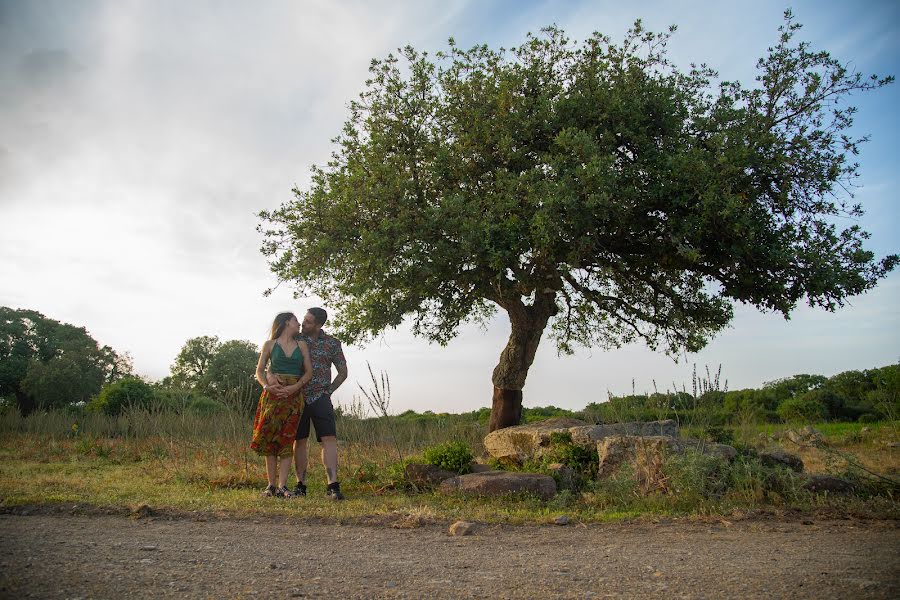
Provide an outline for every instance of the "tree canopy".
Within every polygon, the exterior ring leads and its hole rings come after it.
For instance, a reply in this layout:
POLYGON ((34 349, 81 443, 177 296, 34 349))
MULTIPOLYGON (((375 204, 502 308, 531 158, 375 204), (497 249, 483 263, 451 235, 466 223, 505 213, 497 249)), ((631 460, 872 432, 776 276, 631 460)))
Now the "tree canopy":
POLYGON ((39 407, 48 408, 86 401, 99 392, 104 383, 111 383, 131 373, 131 360, 127 354, 118 354, 109 346, 100 346, 83 327, 77 327, 48 318, 38 311, 0 307, 0 396, 14 398, 20 410, 26 414, 39 407))
POLYGON ((187 340, 179 352, 171 368, 171 378, 166 381, 166 386, 188 390, 223 401, 231 396, 248 398, 248 403, 253 403, 262 391, 255 379, 255 372, 259 354, 258 348, 251 342, 240 340, 230 340, 222 343, 217 336, 198 336, 187 340))
POLYGON ((513 331, 492 376, 495 388, 493 428, 518 422, 521 415, 521 390, 547 324, 561 353, 580 345, 613 348, 638 340, 671 353, 698 350, 731 321, 734 301, 788 316, 800 301, 832 311, 871 287, 897 264, 897 255, 878 259, 862 246, 868 234, 838 218, 863 214, 850 193, 859 167, 852 159, 864 139, 850 134, 855 108, 844 104, 849 93, 882 87, 894 78, 866 77, 830 56, 794 39, 799 27, 788 12, 777 42, 757 64, 759 75, 753 86, 722 80, 704 64, 680 70, 665 55, 670 34, 648 33, 638 21, 620 44, 597 32, 579 45, 552 26, 508 51, 480 45, 463 51, 450 39, 449 50, 434 57, 409 47, 372 63, 365 91, 353 102, 329 164, 313 168, 311 184, 275 211, 261 212, 264 252, 277 279, 294 283, 298 294, 317 294, 337 309, 337 331, 347 342, 363 342, 411 317, 414 333, 444 345, 455 336, 462 321, 484 322, 499 306, 508 314, 513 331))

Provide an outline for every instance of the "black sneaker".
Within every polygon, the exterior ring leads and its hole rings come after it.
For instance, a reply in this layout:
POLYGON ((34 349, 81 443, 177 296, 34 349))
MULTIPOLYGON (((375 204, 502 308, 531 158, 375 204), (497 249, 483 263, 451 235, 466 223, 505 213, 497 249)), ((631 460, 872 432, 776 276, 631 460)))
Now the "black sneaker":
POLYGON ((326 497, 333 500, 342 500, 345 498, 340 489, 340 482, 335 482, 328 485, 326 491, 326 497))
POLYGON ((307 486, 302 483, 298 482, 292 492, 294 496, 299 497, 305 497, 307 494, 307 486))

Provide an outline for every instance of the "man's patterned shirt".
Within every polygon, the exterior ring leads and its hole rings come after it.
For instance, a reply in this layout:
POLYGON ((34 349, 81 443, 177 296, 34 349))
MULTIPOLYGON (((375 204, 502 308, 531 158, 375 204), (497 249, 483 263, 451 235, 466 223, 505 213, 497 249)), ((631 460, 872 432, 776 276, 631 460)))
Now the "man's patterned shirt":
POLYGON ((332 373, 331 368, 332 364, 339 368, 346 365, 345 359, 340 341, 329 335, 328 336, 323 329, 316 340, 306 335, 301 335, 300 339, 308 344, 313 375, 309 383, 305 386, 304 393, 308 404, 314 402, 322 395, 329 390, 332 380, 332 373))

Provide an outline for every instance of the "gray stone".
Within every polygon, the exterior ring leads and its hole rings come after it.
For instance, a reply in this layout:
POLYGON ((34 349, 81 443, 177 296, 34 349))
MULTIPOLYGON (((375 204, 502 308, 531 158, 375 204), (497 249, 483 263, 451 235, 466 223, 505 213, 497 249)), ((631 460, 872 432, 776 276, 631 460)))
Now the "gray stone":
POLYGON ((569 522, 569 517, 565 515, 560 515, 555 518, 554 520, 554 524, 563 526, 568 524, 569 522))
POLYGON ((574 470, 571 468, 561 463, 551 463, 547 468, 556 481, 559 488, 564 489, 572 489, 574 486, 574 470))
POLYGON ((834 476, 818 474, 810 475, 804 487, 808 490, 814 493, 827 493, 832 494, 845 495, 853 493, 855 488, 851 482, 834 476))
POLYGON ((645 464, 655 463, 660 464, 665 455, 682 454, 688 451, 692 451, 730 461, 736 457, 737 452, 733 447, 690 438, 678 439, 666 436, 613 436, 602 439, 597 446, 599 459, 598 478, 611 477, 624 463, 635 465, 640 458, 645 464))
POLYGON ((673 420, 663 420, 661 421, 604 424, 569 428, 573 442, 587 446, 591 446, 608 437, 615 436, 669 437, 675 439, 678 435, 677 423, 673 420))
POLYGON ((495 470, 494 468, 489 465, 475 462, 470 463, 470 472, 474 473, 478 473, 490 471, 495 470))
POLYGON ((821 432, 810 426, 807 426, 799 430, 792 429, 785 432, 783 436, 795 444, 801 446, 813 446, 825 443, 825 438, 821 432))
POLYGON ((459 493, 478 496, 500 496, 518 493, 529 493, 534 494, 544 499, 548 499, 556 494, 556 483, 551 476, 542 474, 499 471, 467 474, 448 479, 441 483, 438 489, 440 493, 447 494, 459 493))
POLYGON ((411 482, 417 485, 438 485, 443 481, 457 475, 456 473, 442 469, 434 465, 414 463, 411 463, 406 466, 406 472, 407 476, 411 482))
POLYGON ((797 456, 781 450, 764 451, 759 454, 759 458, 764 465, 772 467, 786 467, 798 473, 802 473, 804 469, 804 465, 801 459, 797 456))
POLYGON ((449 534, 452 536, 464 536, 472 534, 475 528, 475 524, 467 521, 457 521, 452 524, 449 529, 449 534))

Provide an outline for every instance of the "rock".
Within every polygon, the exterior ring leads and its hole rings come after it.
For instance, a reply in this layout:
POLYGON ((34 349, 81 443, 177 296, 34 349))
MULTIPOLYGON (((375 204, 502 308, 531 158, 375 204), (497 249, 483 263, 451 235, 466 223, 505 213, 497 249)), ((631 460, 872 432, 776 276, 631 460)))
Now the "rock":
POLYGON ((475 528, 475 524, 467 521, 457 521, 452 524, 449 529, 449 534, 452 536, 464 536, 472 534, 475 528))
POLYGON ((539 456, 550 446, 550 437, 552 433, 562 433, 569 432, 570 428, 587 425, 584 421, 563 417, 557 417, 534 423, 505 428, 493 431, 484 438, 485 449, 495 458, 502 461, 519 464, 528 459, 539 456))
POLYGON ((406 473, 411 482, 417 485, 438 485, 443 481, 457 475, 455 472, 444 470, 434 465, 414 463, 411 463, 406 466, 406 473))
POLYGON ((764 465, 771 467, 786 467, 798 473, 802 473, 804 469, 804 465, 802 461, 798 456, 779 450, 773 450, 759 453, 759 458, 764 465))
POLYGON ((674 438, 678 437, 678 429, 675 420, 663 420, 661 421, 604 424, 569 428, 573 442, 587 446, 592 446, 603 439, 613 436, 667 437, 674 438))
POLYGON ((861 434, 865 434, 870 433, 871 429, 869 428, 871 427, 865 426, 861 428, 860 432, 861 434))
POLYGON ((808 490, 814 493, 826 493, 844 495, 853 493, 855 487, 850 481, 829 475, 815 474, 810 476, 804 486, 808 490))
POLYGON ((799 430, 792 429, 785 432, 784 437, 796 444, 802 446, 813 445, 825 443, 825 440, 823 434, 811 426, 807 426, 799 430))
POLYGON ((563 417, 546 419, 540 422, 500 429, 490 433, 484 439, 485 448, 493 457, 503 462, 517 465, 534 458, 540 458, 550 449, 552 433, 570 434, 573 443, 592 449, 598 441, 613 435, 665 436, 677 437, 677 424, 672 420, 611 424, 591 425, 579 420, 563 417))
POLYGON ((563 526, 568 524, 569 522, 569 517, 565 515, 560 515, 555 518, 554 520, 554 524, 563 526))
POLYGON ((599 442, 597 447, 599 461, 598 478, 605 478, 617 472, 620 466, 626 462, 634 465, 639 459, 646 464, 655 463, 660 464, 665 454, 682 454, 689 450, 710 456, 715 456, 725 460, 732 460, 738 453, 733 447, 694 439, 678 439, 666 436, 622 436, 608 437, 599 442))
POLYGON ((552 463, 547 467, 550 472, 550 474, 555 480, 559 488, 564 489, 572 489, 574 485, 574 470, 571 468, 561 463, 552 463))
POLYGON ((490 465, 474 462, 470 463, 470 472, 475 473, 479 473, 486 472, 494 470, 490 465))
POLYGON ((142 551, 155 551, 159 549, 155 546, 149 545, 147 546, 143 546, 139 549, 142 551))
POLYGON ((481 473, 473 473, 459 476, 443 481, 439 487, 439 492, 445 494, 461 493, 469 495, 482 496, 499 496, 518 493, 531 493, 547 500, 556 494, 556 484, 552 476, 542 474, 499 471, 489 471, 481 473))

